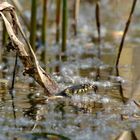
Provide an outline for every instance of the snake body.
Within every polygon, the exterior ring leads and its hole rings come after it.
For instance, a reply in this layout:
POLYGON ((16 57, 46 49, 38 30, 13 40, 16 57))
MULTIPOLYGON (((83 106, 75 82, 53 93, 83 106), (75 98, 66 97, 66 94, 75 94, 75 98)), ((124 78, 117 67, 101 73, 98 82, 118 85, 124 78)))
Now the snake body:
POLYGON ((60 96, 71 97, 73 95, 77 95, 75 94, 81 95, 88 92, 92 91, 96 92, 97 88, 97 86, 95 85, 89 84, 91 83, 87 83, 85 84, 75 85, 67 88, 63 90, 63 91, 58 94, 60 96))

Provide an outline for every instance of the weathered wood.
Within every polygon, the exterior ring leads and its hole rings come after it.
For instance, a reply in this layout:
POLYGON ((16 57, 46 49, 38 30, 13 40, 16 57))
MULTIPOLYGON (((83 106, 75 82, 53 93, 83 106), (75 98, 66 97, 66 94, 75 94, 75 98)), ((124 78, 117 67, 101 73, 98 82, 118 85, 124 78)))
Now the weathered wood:
POLYGON ((52 79, 49 75, 49 74, 44 71, 40 66, 35 54, 31 46, 27 40, 25 35, 23 31, 22 30, 20 23, 18 20, 15 10, 13 6, 6 2, 4 2, 0 4, 0 14, 5 24, 9 37, 11 40, 13 47, 14 51, 17 52, 18 55, 23 64, 24 68, 24 74, 27 74, 35 79, 35 81, 41 85, 44 89, 47 95, 49 96, 53 95, 58 92, 58 85, 52 79), (25 43, 21 42, 16 33, 18 32, 16 31, 20 31, 20 32, 22 36, 25 41, 25 43), (27 45, 28 49, 28 53, 25 48, 27 45))

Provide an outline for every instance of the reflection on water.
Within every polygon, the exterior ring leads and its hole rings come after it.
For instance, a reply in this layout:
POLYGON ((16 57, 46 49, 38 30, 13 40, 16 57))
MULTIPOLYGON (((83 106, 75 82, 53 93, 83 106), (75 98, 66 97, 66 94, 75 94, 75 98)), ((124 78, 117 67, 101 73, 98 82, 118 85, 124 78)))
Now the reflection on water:
MULTIPOLYGON (((139 15, 139 8, 137 7, 131 28, 126 38, 119 65, 119 72, 120 76, 116 77, 114 73, 110 70, 115 69, 113 65, 115 61, 117 49, 120 41, 126 18, 127 19, 131 2, 124 0, 123 2, 119 0, 113 1, 106 0, 101 4, 102 8, 102 30, 101 53, 101 61, 97 57, 98 49, 96 39, 97 33, 96 28, 93 24, 95 19, 93 12, 95 8, 87 4, 81 5, 81 8, 79 20, 79 36, 75 39, 69 39, 67 53, 68 57, 68 61, 64 63, 54 60, 54 55, 49 65, 53 70, 58 64, 60 68, 60 73, 56 74, 53 74, 53 77, 59 84, 60 89, 63 90, 69 86, 86 83, 96 84, 98 88, 97 94, 93 91, 88 92, 86 95, 75 95, 70 98, 51 100, 47 100, 43 93, 42 89, 37 86, 33 87, 32 80, 27 77, 23 77, 21 64, 18 62, 20 67, 16 79, 16 87, 13 93, 13 99, 9 92, 8 88, 11 82, 11 73, 13 68, 14 60, 8 53, 7 57, 8 61, 4 63, 2 59, 0 59, 1 63, 0 68, 0 127, 0 139, 4 140, 9 139, 42 139, 54 139, 61 140, 65 139, 84 140, 94 140, 114 139, 125 130, 133 130, 137 137, 140 129, 140 111, 138 106, 131 100, 124 105, 123 105, 119 90, 119 81, 121 81, 125 98, 127 99, 131 98, 140 100, 140 71, 139 58, 140 50, 139 45, 140 41, 139 37, 140 19, 138 19, 139 15), (95 81, 97 69, 100 68, 100 81, 95 81), (127 7, 123 7, 127 2, 127 7)), ((50 57, 57 53, 55 45, 48 49, 50 57)))

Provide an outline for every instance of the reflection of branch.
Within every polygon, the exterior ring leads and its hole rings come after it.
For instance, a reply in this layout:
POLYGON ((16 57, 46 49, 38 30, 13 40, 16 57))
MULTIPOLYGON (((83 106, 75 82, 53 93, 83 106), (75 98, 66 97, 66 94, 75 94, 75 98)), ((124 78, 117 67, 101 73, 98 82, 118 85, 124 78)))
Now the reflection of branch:
POLYGON ((16 124, 16 114, 14 101, 13 90, 10 90, 10 92, 12 103, 13 113, 15 124, 15 129, 17 127, 16 124))
POLYGON ((12 83, 10 90, 10 93, 12 101, 13 113, 14 118, 15 122, 15 127, 17 127, 16 124, 16 116, 15 107, 14 100, 13 91, 15 82, 15 78, 17 66, 18 57, 17 59, 18 56, 16 52, 16 56, 14 68, 13 72, 12 83))
POLYGON ((126 23, 126 24, 122 38, 119 48, 119 49, 116 62, 116 66, 118 66, 119 61, 121 53, 123 46, 126 35, 130 24, 131 20, 135 7, 137 0, 133 0, 133 2, 130 14, 128 19, 126 23))
MULTIPOLYGON (((122 83, 123 82, 119 81, 119 87, 120 95, 122 99, 122 102, 125 103, 126 102, 125 99, 123 92, 122 83)), ((119 71, 117 66, 116 69, 116 75, 119 76, 119 71)))

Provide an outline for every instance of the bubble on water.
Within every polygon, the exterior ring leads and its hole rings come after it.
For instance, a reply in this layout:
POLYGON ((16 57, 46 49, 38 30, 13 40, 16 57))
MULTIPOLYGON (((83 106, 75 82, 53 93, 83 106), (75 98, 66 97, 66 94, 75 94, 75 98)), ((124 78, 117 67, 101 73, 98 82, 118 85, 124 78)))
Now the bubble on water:
POLYGON ((126 105, 121 108, 123 108, 122 112, 125 114, 127 114, 131 115, 135 113, 138 113, 139 111, 139 107, 133 102, 135 101, 130 100, 126 105))
POLYGON ((127 80, 120 76, 110 76, 111 79, 117 81, 118 82, 125 83, 129 82, 127 80))
POLYGON ((101 82, 96 82, 96 85, 99 87, 104 87, 105 88, 114 86, 113 85, 113 83, 109 81, 99 81, 101 82))
POLYGON ((111 100, 107 97, 103 97, 102 99, 101 97, 101 102, 106 104, 107 103, 111 102, 109 101, 111 100))
POLYGON ((36 97, 38 97, 42 94, 39 92, 38 92, 36 93, 36 97))

